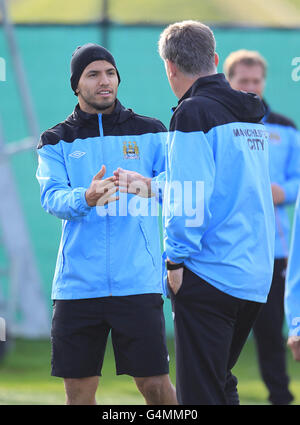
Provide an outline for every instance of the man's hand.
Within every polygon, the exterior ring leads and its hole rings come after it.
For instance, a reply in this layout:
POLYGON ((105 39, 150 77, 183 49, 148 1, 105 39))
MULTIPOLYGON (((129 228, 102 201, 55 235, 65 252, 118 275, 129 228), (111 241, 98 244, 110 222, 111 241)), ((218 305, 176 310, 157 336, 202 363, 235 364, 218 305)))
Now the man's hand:
POLYGON ((136 172, 122 169, 123 168, 119 168, 113 173, 116 178, 116 183, 120 188, 120 192, 134 194, 144 198, 149 198, 155 195, 151 191, 151 178, 144 177, 144 176, 136 172))
POLYGON ((116 178, 113 176, 102 180, 103 176, 105 176, 106 168, 103 164, 101 169, 93 178, 90 187, 86 190, 85 195, 86 201, 88 205, 92 207, 95 206, 102 206, 114 201, 118 200, 120 198, 117 196, 110 196, 118 191, 118 187, 115 184, 116 178))
POLYGON ((285 193, 283 189, 278 185, 274 183, 271 186, 273 201, 274 205, 278 205, 283 203, 285 199, 285 193))
MULTIPOLYGON (((184 269, 183 267, 175 270, 168 270, 167 274, 169 286, 170 286, 174 294, 176 295, 182 285, 183 279, 183 273, 184 269)), ((176 264, 174 263, 169 260, 169 262, 172 264, 176 264)))
POLYGON ((300 361, 300 336, 289 336, 287 344, 288 346, 291 350, 295 361, 300 361))

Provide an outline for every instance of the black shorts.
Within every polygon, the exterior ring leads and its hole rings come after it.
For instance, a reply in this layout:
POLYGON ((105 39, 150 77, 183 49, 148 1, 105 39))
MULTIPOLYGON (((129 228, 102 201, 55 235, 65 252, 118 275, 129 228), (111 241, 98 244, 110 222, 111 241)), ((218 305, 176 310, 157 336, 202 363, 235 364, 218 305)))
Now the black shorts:
POLYGON ((120 296, 72 300, 54 300, 51 336, 52 348, 52 375, 67 378, 77 378, 93 376, 100 376, 108 337, 110 330, 115 358, 117 375, 126 374, 135 377, 145 377, 161 375, 169 373, 169 359, 166 341, 165 324, 163 309, 163 300, 160 294, 141 294, 143 295, 120 296))

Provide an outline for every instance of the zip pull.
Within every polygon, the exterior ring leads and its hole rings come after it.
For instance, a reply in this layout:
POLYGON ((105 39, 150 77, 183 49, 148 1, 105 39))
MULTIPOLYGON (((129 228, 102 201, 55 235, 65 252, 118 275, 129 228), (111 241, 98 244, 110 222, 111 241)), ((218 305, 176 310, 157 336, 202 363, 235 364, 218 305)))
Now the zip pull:
POLYGON ((100 113, 99 112, 98 117, 99 129, 100 137, 104 137, 103 125, 102 120, 102 114, 100 113))

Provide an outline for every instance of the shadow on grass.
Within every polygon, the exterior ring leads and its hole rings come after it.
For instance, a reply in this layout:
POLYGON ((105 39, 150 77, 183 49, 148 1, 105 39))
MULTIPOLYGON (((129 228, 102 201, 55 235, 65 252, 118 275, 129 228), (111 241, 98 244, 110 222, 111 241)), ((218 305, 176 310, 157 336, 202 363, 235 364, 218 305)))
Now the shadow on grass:
MULTIPOLYGON (((40 404, 65 404, 64 388, 62 379, 50 376, 50 361, 51 351, 50 342, 46 340, 25 340, 19 339, 14 342, 9 351, 0 364, 0 404, 25 404, 29 405, 40 404)), ((139 393, 132 378, 126 375, 116 376, 114 358, 111 340, 109 339, 104 361, 102 375, 97 393, 97 403, 104 405, 129 405, 144 404, 144 399, 139 393)), ((252 337, 247 343, 233 372, 238 378, 239 382, 238 387, 241 404, 249 405, 268 404, 267 398, 269 394, 260 378, 256 360, 255 346, 252 337)), ((289 350, 287 356, 289 374, 291 378, 291 383, 290 387, 295 397, 294 404, 300 404, 300 364, 293 361, 289 350)), ((174 343, 171 338, 168 342, 170 358, 170 372, 171 380, 175 385, 175 372, 174 343)))

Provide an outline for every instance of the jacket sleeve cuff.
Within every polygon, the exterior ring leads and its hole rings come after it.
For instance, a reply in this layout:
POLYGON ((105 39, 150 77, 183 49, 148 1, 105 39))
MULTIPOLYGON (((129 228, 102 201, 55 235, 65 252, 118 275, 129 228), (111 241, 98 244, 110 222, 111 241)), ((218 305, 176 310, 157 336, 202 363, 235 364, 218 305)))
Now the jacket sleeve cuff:
POLYGON ((77 209, 80 214, 85 215, 89 213, 92 208, 88 205, 86 200, 85 193, 87 189, 85 188, 76 188, 75 191, 74 195, 75 197, 75 202, 77 209))
POLYGON ((171 261, 177 264, 184 263, 185 259, 189 257, 189 253, 186 250, 186 249, 178 247, 179 248, 173 247, 166 247, 166 258, 171 261))

